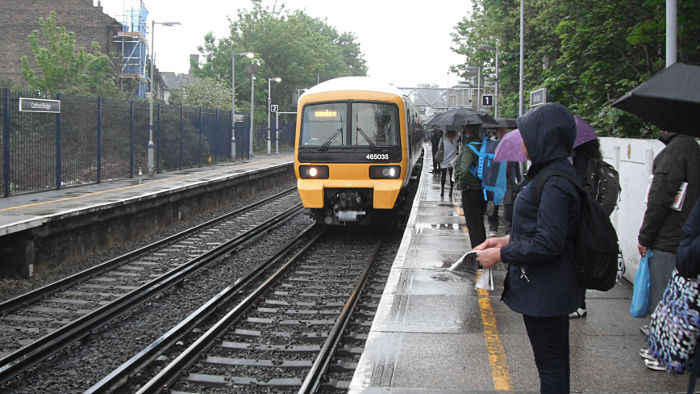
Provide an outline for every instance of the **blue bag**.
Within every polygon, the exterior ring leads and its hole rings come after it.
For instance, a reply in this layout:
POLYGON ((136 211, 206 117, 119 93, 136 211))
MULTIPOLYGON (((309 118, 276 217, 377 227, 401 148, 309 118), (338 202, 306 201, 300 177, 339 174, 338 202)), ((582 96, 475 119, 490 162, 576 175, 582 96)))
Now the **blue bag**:
POLYGON ((633 295, 630 310, 631 315, 639 318, 647 316, 649 312, 649 296, 650 282, 648 260, 652 254, 652 250, 647 250, 647 253, 641 258, 639 267, 635 275, 633 290, 633 295))
POLYGON ((506 189, 506 174, 507 162, 494 162, 495 150, 499 141, 493 141, 485 137, 479 150, 477 150, 474 143, 469 143, 468 146, 478 158, 478 162, 470 168, 470 173, 482 181, 483 194, 486 201, 493 201, 494 205, 499 205, 502 201, 505 195, 506 189))

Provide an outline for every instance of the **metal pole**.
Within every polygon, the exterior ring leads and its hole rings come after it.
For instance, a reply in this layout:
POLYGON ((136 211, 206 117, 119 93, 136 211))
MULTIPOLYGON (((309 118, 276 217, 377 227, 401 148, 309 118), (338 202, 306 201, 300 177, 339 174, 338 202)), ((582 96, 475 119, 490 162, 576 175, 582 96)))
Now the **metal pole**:
POLYGON ((254 78, 255 78, 253 73, 251 73, 251 89, 250 112, 250 119, 249 142, 249 158, 252 158, 253 154, 253 132, 254 110, 254 78))
MULTIPOLYGON (((56 114, 56 178, 56 189, 60 189, 62 184, 61 161, 62 163, 61 148, 61 116, 60 112, 56 114)), ((61 100, 62 93, 56 93, 56 100, 61 100)), ((4 143, 8 143, 7 139, 4 143)))
POLYGON ((268 86, 267 109, 267 155, 269 156, 271 153, 271 146, 270 123, 270 116, 271 94, 271 78, 268 77, 268 86))
POLYGON ((524 0, 520 0, 520 46, 519 69, 519 101, 518 116, 523 116, 523 70, 524 48, 524 0))
POLYGON ((677 0, 666 0, 666 68, 677 62, 676 61, 677 51, 677 0))
POLYGON ((276 112, 275 135, 276 137, 276 145, 275 143, 276 149, 276 154, 279 154, 279 112, 280 111, 276 112))
POLYGON ((498 51, 498 47, 496 47, 496 75, 495 90, 494 111, 494 117, 498 117, 498 92, 499 72, 498 51))
POLYGON ((478 70, 478 74, 477 79, 478 77, 477 86, 477 110, 480 110, 481 104, 481 88, 480 90, 481 75, 480 70, 481 72, 481 68, 479 65, 478 70))
POLYGON ((235 57, 236 53, 232 52, 232 100, 231 123, 231 161, 235 161, 236 157, 236 151, 235 128, 235 57))
POLYGON ((154 154, 153 131, 153 88, 154 82, 153 73, 154 65, 153 67, 154 59, 153 60, 154 52, 154 33, 155 21, 152 21, 151 40, 151 56, 150 60, 149 85, 149 124, 148 128, 149 136, 147 148, 147 167, 148 175, 152 177, 154 170, 154 154))

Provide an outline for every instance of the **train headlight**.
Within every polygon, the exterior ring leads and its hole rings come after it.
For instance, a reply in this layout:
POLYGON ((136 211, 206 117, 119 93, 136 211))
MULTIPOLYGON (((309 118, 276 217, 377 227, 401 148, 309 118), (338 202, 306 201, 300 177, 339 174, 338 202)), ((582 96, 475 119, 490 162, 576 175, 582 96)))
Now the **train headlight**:
POLYGON ((369 175, 371 179, 396 179, 400 177, 401 171, 401 166, 370 166, 369 171, 369 175))
POLYGON ((329 179, 329 171, 328 166, 322 165, 299 165, 299 172, 301 179, 329 179))

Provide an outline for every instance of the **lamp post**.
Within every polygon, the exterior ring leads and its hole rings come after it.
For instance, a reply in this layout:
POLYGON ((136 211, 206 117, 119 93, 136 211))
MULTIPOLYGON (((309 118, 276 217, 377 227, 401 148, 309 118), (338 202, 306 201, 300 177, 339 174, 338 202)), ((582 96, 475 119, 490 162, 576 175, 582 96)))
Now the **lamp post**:
POLYGON ((518 116, 523 116, 523 74, 524 52, 524 0, 520 0, 520 45, 519 68, 519 101, 518 116))
POLYGON ((235 130, 235 67, 235 56, 244 56, 250 59, 254 57, 254 52, 242 52, 238 53, 234 52, 232 54, 232 103, 231 126, 231 161, 235 160, 236 149, 235 130))
POLYGON ((267 155, 271 155, 271 142, 270 121, 271 99, 271 81, 276 81, 274 82, 281 83, 281 77, 276 77, 272 78, 268 77, 268 86, 267 109, 267 155))
POLYGON ((498 89, 499 73, 498 52, 498 48, 490 45, 485 44, 481 44, 478 48, 491 51, 495 51, 496 74, 495 88, 494 107, 494 117, 498 117, 498 89))
POLYGON ((147 165, 148 175, 152 176, 154 172, 154 167, 155 146, 153 140, 153 105, 154 83, 155 81, 153 76, 154 70, 154 49, 155 25, 158 24, 168 26, 180 25, 180 22, 157 22, 153 20, 152 22, 151 37, 151 49, 150 68, 149 77, 150 81, 149 88, 149 125, 148 129, 149 135, 147 150, 147 165))
MULTIPOLYGON (((472 73, 475 69, 477 72, 477 102, 476 111, 480 110, 481 101, 480 94, 481 86, 480 88, 481 74, 481 67, 479 66, 467 66, 467 71, 471 71, 472 73)), ((473 97, 472 99, 472 104, 473 102, 473 97)))
POLYGON ((251 75, 251 88, 250 111, 250 120, 249 143, 249 158, 253 156, 253 135, 254 129, 253 125, 254 121, 254 84, 255 74, 260 64, 259 59, 252 59, 250 67, 251 75))

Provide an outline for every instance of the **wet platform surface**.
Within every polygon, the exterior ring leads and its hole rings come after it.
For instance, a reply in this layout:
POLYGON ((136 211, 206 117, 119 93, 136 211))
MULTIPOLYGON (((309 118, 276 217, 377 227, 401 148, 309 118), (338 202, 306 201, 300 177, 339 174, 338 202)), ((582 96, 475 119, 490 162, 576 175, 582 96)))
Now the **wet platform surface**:
MULTIPOLYGON (((539 380, 532 352, 521 315, 512 311, 500 301, 506 267, 499 262, 494 272, 494 291, 475 290, 474 281, 449 273, 446 268, 471 248, 457 190, 453 199, 440 197, 439 175, 429 173, 432 158, 427 157, 409 222, 371 329, 366 346, 350 387, 352 393, 375 392, 455 393, 462 392, 539 392, 539 380)), ((639 329, 649 319, 637 319, 628 314, 633 287, 625 279, 608 292, 587 291, 587 317, 570 320, 571 391, 596 393, 611 392, 687 392, 688 375, 675 376, 647 369, 638 353, 645 340, 639 329)))
POLYGON ((220 182, 228 178, 276 166, 289 165, 294 161, 292 152, 270 155, 259 155, 247 160, 157 174, 151 177, 143 174, 140 184, 138 178, 119 180, 33 193, 0 198, 0 237, 20 231, 40 226, 48 220, 59 220, 64 217, 88 211, 105 209, 111 206, 139 199, 163 197, 172 191, 198 187, 210 183, 220 182))

